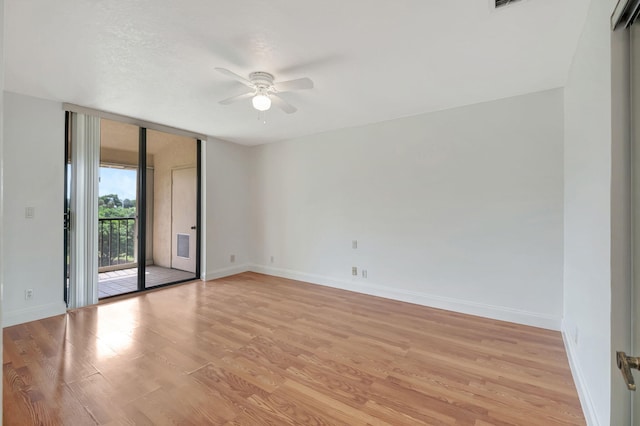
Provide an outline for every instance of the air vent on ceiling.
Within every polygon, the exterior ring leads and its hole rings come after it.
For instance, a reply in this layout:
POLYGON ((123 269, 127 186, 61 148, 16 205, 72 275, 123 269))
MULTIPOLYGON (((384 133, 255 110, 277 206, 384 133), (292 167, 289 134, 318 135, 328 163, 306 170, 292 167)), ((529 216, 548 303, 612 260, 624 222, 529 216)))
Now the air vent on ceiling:
POLYGON ((495 0, 495 8, 497 9, 511 4, 522 0, 495 0))

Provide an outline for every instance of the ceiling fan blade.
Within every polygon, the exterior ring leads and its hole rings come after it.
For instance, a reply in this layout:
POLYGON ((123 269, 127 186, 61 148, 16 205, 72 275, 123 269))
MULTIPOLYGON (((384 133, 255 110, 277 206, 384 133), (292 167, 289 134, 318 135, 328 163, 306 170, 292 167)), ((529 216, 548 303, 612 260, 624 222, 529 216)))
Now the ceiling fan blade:
POLYGON ((287 102, 279 96, 275 94, 271 94, 270 97, 273 104, 288 114, 289 114, 293 113, 297 111, 297 108, 296 108, 287 102))
POLYGON ((247 79, 227 69, 223 68, 216 67, 215 70, 244 84, 248 86, 253 88, 253 84, 247 79))
POLYGON ((279 92, 284 92, 298 90, 310 89, 314 87, 314 84, 312 80, 308 78, 301 78, 299 79, 291 80, 282 82, 274 83, 274 88, 279 92))
POLYGON ((223 105, 227 105, 238 101, 250 98, 255 94, 253 93, 255 92, 252 91, 238 95, 219 101, 219 103, 223 105))

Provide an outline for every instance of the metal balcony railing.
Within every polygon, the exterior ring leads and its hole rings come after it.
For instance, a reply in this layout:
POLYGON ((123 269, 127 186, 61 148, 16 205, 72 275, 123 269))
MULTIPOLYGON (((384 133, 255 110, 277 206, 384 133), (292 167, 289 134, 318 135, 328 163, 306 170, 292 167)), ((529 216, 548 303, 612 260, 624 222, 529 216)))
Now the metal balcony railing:
POLYGON ((99 267, 104 267, 123 264, 135 263, 135 240, 136 218, 99 218, 98 237, 99 263, 99 267))

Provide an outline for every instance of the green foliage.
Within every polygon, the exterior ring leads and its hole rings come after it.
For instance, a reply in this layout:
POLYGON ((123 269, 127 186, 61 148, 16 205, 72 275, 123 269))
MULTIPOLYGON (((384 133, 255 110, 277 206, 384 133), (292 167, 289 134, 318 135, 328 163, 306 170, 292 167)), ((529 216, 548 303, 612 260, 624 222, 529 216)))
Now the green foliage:
POLYGON ((123 206, 117 194, 110 194, 106 195, 100 196, 98 202, 99 206, 105 206, 111 208, 117 207, 121 207, 123 206))
POLYGON ((117 194, 107 194, 99 197, 98 201, 99 211, 99 218, 111 218, 122 217, 133 218, 136 214, 136 201, 127 199, 123 201, 120 200, 117 194))
POLYGON ((125 208, 121 207, 113 207, 99 206, 99 218, 134 218, 136 215, 136 208, 134 207, 125 208))

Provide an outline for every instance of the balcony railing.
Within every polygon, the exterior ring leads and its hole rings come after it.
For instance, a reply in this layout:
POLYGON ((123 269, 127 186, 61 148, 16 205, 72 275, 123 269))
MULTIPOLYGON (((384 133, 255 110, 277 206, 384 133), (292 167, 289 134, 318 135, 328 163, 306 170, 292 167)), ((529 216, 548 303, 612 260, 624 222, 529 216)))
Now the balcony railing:
POLYGON ((124 264, 128 264, 136 262, 135 255, 135 240, 136 218, 99 218, 98 238, 99 260, 99 267, 104 267, 124 264))

